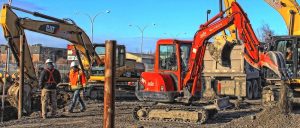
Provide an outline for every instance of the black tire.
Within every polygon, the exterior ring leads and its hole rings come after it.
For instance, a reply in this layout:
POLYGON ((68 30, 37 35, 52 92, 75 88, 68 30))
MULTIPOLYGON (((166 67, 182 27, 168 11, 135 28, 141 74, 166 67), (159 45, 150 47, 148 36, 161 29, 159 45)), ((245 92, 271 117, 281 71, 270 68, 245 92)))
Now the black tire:
POLYGON ((247 99, 252 100, 253 98, 253 87, 251 82, 249 81, 247 81, 246 86, 246 92, 247 94, 246 95, 247 99))
POLYGON ((253 98, 256 99, 260 97, 259 85, 258 84, 257 80, 252 80, 253 92, 253 98))

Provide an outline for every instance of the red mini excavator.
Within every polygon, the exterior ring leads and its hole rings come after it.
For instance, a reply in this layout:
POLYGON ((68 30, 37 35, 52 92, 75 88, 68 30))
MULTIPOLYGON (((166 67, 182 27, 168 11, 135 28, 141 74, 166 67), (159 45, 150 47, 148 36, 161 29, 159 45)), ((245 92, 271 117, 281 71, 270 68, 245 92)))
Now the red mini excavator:
POLYGON ((153 120, 204 123, 211 116, 210 112, 216 112, 217 107, 212 107, 209 105, 200 105, 198 101, 201 99, 202 83, 201 76, 203 68, 203 60, 208 40, 213 36, 234 24, 237 28, 237 33, 240 41, 238 42, 244 43, 246 51, 244 55, 245 60, 253 67, 259 69, 263 67, 269 68, 283 79, 287 78, 284 62, 283 55, 277 52, 271 52, 265 53, 259 51, 259 41, 254 33, 249 20, 244 12, 237 2, 233 2, 230 9, 221 12, 206 23, 200 26, 200 28, 196 33, 193 41, 184 41, 168 39, 159 40, 156 47, 155 66, 154 72, 143 72, 141 76, 139 84, 136 88, 136 95, 140 101, 146 101, 155 102, 159 104, 140 105, 134 108, 133 114, 134 118, 140 121, 149 121, 153 120), (223 18, 225 12, 229 10, 231 9, 233 13, 223 18))

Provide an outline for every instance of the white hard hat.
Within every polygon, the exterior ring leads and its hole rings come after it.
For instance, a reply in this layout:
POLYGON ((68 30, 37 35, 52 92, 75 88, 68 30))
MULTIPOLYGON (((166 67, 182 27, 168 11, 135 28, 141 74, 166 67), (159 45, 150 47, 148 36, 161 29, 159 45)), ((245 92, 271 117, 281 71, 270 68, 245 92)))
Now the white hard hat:
POLYGON ((70 67, 78 66, 78 64, 74 61, 72 61, 70 67))
POLYGON ((47 59, 45 63, 47 64, 48 63, 52 63, 54 62, 50 59, 47 59))

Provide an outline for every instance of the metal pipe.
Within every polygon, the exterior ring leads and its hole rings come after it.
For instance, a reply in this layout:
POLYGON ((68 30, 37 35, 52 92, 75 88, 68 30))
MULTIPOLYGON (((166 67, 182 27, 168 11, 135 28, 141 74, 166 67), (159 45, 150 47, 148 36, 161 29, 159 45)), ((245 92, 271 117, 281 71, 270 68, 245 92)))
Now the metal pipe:
POLYGON ((216 20, 221 17, 223 17, 224 13, 230 10, 231 8, 232 7, 228 8, 225 10, 220 12, 208 21, 204 24, 203 24, 199 27, 206 27, 212 23, 216 20))
POLYGON ((221 12, 215 16, 211 19, 206 22, 205 24, 201 25, 201 27, 205 27, 212 23, 216 20, 222 16, 223 16, 224 12, 221 12))
POLYGON ((294 28, 295 21, 294 23, 295 19, 295 14, 297 13, 292 10, 290 10, 290 16, 291 14, 290 20, 290 24, 288 30, 289 28, 289 35, 293 35, 294 33, 293 34, 294 28))
POLYGON ((114 101, 115 97, 115 74, 116 56, 116 52, 112 52, 112 51, 116 51, 116 41, 114 40, 109 40, 105 41, 105 49, 106 47, 105 54, 105 76, 104 95, 104 120, 103 127, 106 128, 112 128, 114 127, 114 123, 115 105, 114 101))
POLYGON ((23 34, 21 34, 20 37, 20 69, 19 73, 20 71, 19 86, 19 92, 18 107, 18 119, 21 119, 22 115, 23 105, 23 95, 24 79, 24 61, 25 45, 24 38, 25 38, 23 34))
MULTIPOLYGON (((219 11, 222 12, 223 10, 223 0, 219 0, 219 11)), ((223 16, 220 17, 223 18, 223 16)))
POLYGON ((208 17, 211 12, 211 10, 207 10, 206 16, 207 20, 206 21, 210 20, 209 19, 209 17, 208 17))

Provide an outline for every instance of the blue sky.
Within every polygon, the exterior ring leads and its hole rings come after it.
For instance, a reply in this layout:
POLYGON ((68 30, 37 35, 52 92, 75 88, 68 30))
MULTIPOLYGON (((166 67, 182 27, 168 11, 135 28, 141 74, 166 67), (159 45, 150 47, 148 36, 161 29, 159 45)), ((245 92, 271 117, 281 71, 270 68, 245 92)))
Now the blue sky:
MULTIPOLYGON (((87 34, 91 36, 91 24, 89 19, 84 13, 94 16, 100 12, 104 12, 96 18, 94 25, 94 42, 102 43, 106 40, 116 40, 120 44, 125 44, 128 50, 132 52, 136 52, 140 51, 141 33, 136 27, 129 27, 129 24, 136 25, 141 27, 148 26, 144 32, 144 51, 154 51, 156 41, 161 38, 170 38, 191 39, 201 24, 205 23, 206 19, 206 9, 212 9, 211 17, 218 13, 219 6, 218 1, 220 0, 85 0, 13 0, 13 6, 15 6, 32 11, 37 11, 41 13, 60 18, 72 18, 77 24, 77 25, 84 29, 87 34), (103 13, 108 9, 112 12, 108 14, 103 13), (156 26, 152 26, 155 22, 156 26)), ((255 31, 264 24, 268 24, 277 35, 282 35, 287 34, 287 29, 283 20, 279 14, 270 6, 262 0, 237 0, 247 13, 250 20, 255 31)), ((68 42, 63 40, 35 33, 26 31, 26 34, 29 44, 41 43, 46 46, 57 47, 66 47, 68 42)), ((39 19, 20 12, 16 12, 19 17, 29 17, 33 19, 39 19)), ((0 44, 6 43, 5 39, 0 35, 0 44)), ((1 4, 7 2, 7 0, 0 0, 1 4)), ((1 28, 1 34, 3 33, 1 28)))

